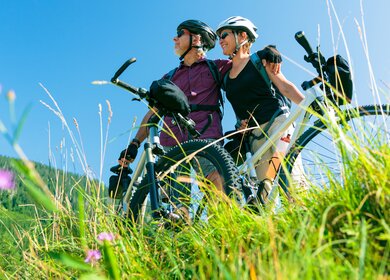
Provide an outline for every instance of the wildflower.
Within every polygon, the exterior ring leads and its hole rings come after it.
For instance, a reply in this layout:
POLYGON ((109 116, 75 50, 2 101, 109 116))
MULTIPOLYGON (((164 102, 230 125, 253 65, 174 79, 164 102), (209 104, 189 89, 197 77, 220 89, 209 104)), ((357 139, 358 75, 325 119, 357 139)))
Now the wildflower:
POLYGON ((87 256, 85 260, 84 259, 85 263, 94 263, 98 261, 102 256, 100 251, 98 250, 88 250, 87 252, 87 256))
POLYGON ((114 234, 112 233, 103 232, 98 235, 98 240, 101 241, 105 241, 105 240, 110 242, 114 240, 115 238, 114 234))
POLYGON ((15 188, 14 177, 13 173, 11 171, 5 170, 0 169, 0 190, 11 190, 15 188))

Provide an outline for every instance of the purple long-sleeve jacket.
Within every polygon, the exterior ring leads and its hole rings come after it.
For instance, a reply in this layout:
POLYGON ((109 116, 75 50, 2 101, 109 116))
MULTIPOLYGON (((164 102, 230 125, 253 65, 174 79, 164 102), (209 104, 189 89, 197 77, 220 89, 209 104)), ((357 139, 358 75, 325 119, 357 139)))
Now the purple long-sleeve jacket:
MULTIPOLYGON (((205 59, 202 59, 188 67, 182 63, 181 63, 171 80, 173 82, 184 92, 188 99, 190 104, 205 105, 219 105, 219 87, 213 76, 205 59)), ((212 113, 213 120, 208 129, 202 134, 200 138, 205 139, 219 139, 223 134, 221 121, 222 117, 218 111, 196 111, 190 113, 189 116, 196 124, 196 128, 199 132, 208 122, 208 115, 212 113)), ((160 137, 160 141, 163 146, 173 146, 189 139, 188 132, 181 129, 172 123, 172 118, 166 116, 164 119, 164 131, 161 132, 160 137)), ((222 78, 231 67, 231 60, 214 60, 221 75, 222 78)))

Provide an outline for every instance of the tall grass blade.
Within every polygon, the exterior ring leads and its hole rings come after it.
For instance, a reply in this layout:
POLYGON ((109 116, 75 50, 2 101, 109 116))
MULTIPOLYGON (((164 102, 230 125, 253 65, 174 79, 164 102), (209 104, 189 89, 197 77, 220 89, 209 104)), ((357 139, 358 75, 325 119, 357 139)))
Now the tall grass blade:
POLYGON ((13 137, 13 144, 17 142, 18 142, 20 136, 22 131, 22 129, 27 119, 27 117, 32 108, 32 104, 30 103, 24 110, 21 117, 20 121, 19 121, 17 126, 15 129, 13 137))
POLYGON ((103 248, 104 256, 104 260, 106 268, 109 273, 111 279, 119 280, 121 279, 120 274, 118 263, 113 250, 109 242, 105 241, 104 240, 103 248))
POLYGON ((359 279, 364 279, 365 269, 365 262, 367 247, 367 227, 366 220, 363 218, 361 222, 361 240, 359 258, 359 279))

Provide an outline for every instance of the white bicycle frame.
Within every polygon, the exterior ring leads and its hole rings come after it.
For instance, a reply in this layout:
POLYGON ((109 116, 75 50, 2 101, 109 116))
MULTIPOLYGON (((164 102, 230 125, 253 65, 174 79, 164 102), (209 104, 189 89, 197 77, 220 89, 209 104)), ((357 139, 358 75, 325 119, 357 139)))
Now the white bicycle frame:
POLYGON ((290 143, 287 149, 286 154, 287 154, 292 144, 294 144, 299 137, 306 130, 305 123, 306 125, 311 114, 306 114, 308 107, 312 104, 315 99, 324 95, 323 91, 320 88, 321 82, 305 91, 305 99, 298 105, 297 109, 290 113, 288 117, 279 127, 272 135, 266 136, 267 138, 264 144, 248 159, 240 166, 238 167, 240 176, 246 174, 253 176, 254 172, 254 167, 257 162, 263 157, 266 151, 267 151, 279 141, 280 133, 287 130, 289 126, 295 122, 296 124, 290 143))
MULTIPOLYGON (((143 177, 145 172, 145 165, 147 161, 155 161, 155 156, 151 155, 148 155, 149 156, 154 157, 152 158, 147 159, 147 153, 146 152, 144 148, 143 150, 138 163, 134 172, 132 175, 130 183, 125 196, 123 199, 123 210, 127 211, 126 210, 126 208, 131 198, 132 191, 135 183, 138 179, 143 177)), ((159 144, 158 130, 156 127, 152 126, 149 129, 148 142, 152 143, 152 145, 157 144, 159 144)))
MULTIPOLYGON (((307 124, 310 114, 306 114, 308 107, 312 104, 315 99, 324 95, 323 91, 320 88, 321 83, 312 87, 305 91, 305 98, 298 106, 279 127, 272 135, 267 136, 267 139, 257 152, 255 153, 240 166, 238 168, 240 175, 248 174, 252 175, 255 174, 254 169, 255 164, 262 158, 266 151, 277 143, 280 133, 288 129, 291 124, 295 122, 296 124, 290 143, 287 149, 286 154, 292 145, 306 129, 305 124, 307 124)), ((143 150, 140 159, 134 172, 128 188, 128 190, 123 200, 123 207, 125 211, 131 197, 133 187, 136 181, 144 175, 145 168, 145 164, 147 161, 145 149, 143 150)), ((158 142, 157 128, 151 127, 148 139, 149 143, 154 143, 158 142)), ((156 159, 147 159, 151 161, 156 159)))

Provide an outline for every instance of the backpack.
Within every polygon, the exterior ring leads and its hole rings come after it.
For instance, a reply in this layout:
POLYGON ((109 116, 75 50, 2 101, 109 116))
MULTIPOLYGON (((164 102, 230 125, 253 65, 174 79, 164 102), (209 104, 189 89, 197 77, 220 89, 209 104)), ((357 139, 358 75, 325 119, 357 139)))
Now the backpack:
MULTIPOLYGON (((212 75, 219 88, 218 97, 219 101, 219 105, 212 105, 194 104, 190 104, 190 108, 192 112, 197 111, 219 111, 221 115, 222 116, 223 116, 224 104, 224 102, 221 90, 221 76, 217 66, 213 60, 206 59, 207 64, 212 75)), ((171 80, 178 69, 178 66, 167 73, 164 77, 165 79, 170 80, 171 80)))
POLYGON ((349 65, 347 61, 343 57, 339 55, 334 56, 329 58, 326 63, 326 68, 328 75, 329 81, 333 88, 331 89, 332 95, 328 96, 335 104, 340 105, 344 105, 347 103, 351 103, 353 92, 353 86, 352 77, 349 65))
MULTIPOLYGON (((265 81, 267 84, 272 94, 282 101, 283 106, 289 109, 291 109, 291 101, 282 94, 277 87, 273 85, 273 84, 269 78, 267 73, 266 73, 265 69, 262 64, 261 60, 257 52, 252 54, 251 53, 250 59, 253 64, 259 73, 265 81)), ((225 89, 226 87, 226 83, 228 75, 228 73, 225 74, 223 81, 222 88, 225 89)))

